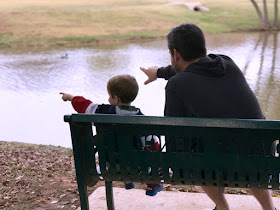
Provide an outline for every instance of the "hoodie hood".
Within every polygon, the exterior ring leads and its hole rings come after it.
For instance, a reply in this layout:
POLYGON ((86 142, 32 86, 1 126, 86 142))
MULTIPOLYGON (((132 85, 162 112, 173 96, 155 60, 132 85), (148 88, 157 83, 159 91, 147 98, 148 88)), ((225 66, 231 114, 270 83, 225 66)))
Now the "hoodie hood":
POLYGON ((232 61, 231 58, 228 57, 224 55, 210 54, 207 56, 202 58, 198 61, 188 66, 185 70, 186 71, 204 75, 208 76, 217 77, 223 76, 226 74, 227 68, 227 63, 228 61, 232 61))

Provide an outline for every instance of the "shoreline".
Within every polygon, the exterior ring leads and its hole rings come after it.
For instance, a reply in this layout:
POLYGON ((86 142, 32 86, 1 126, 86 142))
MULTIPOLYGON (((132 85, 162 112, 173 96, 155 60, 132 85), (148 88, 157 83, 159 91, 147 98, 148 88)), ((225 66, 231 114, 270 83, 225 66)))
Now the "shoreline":
MULTIPOLYGON (((126 38, 112 38, 108 37, 101 39, 90 39, 86 42, 80 41, 71 41, 67 42, 63 41, 50 41, 47 39, 42 39, 41 41, 31 42, 22 42, 19 44, 6 45, 0 42, 0 52, 19 51, 33 51, 58 50, 62 49, 81 48, 107 48, 113 45, 119 45, 132 43, 147 42, 155 41, 166 40, 166 35, 162 36, 146 36, 126 38)), ((240 33, 248 33, 265 32, 265 30, 258 28, 253 29, 241 30, 229 31, 219 32, 217 33, 205 32, 205 36, 213 34, 217 34, 240 33)), ((270 30, 273 31, 280 31, 278 30, 270 30)), ((79 40, 79 38, 76 39, 79 40)))
POLYGON ((80 41, 63 42, 63 43, 59 41, 53 41, 44 40, 40 41, 42 42, 23 42, 19 44, 15 45, 9 45, 1 44, 0 42, 0 52, 3 51, 8 51, 21 50, 23 51, 28 50, 35 51, 50 50, 54 49, 57 50, 61 49, 82 48, 105 48, 109 47, 113 45, 120 45, 129 43, 146 42, 160 40, 164 40, 167 38, 164 36, 152 37, 146 36, 148 37, 134 37, 126 39, 106 38, 98 40, 93 39, 86 42, 80 41), (46 42, 48 42, 48 44, 46 46, 46 42))

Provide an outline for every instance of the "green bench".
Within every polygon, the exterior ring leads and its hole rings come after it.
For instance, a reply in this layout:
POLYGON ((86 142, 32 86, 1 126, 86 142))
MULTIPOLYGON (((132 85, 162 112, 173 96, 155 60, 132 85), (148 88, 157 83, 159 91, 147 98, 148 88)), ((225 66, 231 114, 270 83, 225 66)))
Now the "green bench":
MULTIPOLYGON (((99 181, 105 181, 107 204, 108 209, 114 209, 112 181, 154 183, 163 182, 173 184, 187 185, 235 187, 242 188, 259 188, 279 190, 280 159, 278 158, 280 150, 279 142, 280 136, 280 121, 256 120, 224 119, 191 118, 167 117, 106 115, 100 114, 93 115, 80 114, 64 115, 64 121, 69 122, 71 133, 79 194, 82 209, 89 209, 87 186, 93 186, 99 181), (161 149, 155 152, 142 149, 141 138, 156 134, 160 141, 161 149), (93 132, 93 122, 96 128, 96 136, 93 132), (97 151, 99 156, 95 155, 97 151)), ((146 141, 146 145, 154 146, 154 141, 146 141)))

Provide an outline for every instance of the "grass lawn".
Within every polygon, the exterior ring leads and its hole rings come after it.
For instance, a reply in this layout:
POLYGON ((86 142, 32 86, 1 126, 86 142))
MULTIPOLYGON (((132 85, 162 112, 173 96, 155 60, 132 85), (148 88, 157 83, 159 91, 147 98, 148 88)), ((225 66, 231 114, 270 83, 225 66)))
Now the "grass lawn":
MULTIPOLYGON (((258 18, 254 8, 249 0, 203 0, 204 5, 211 10, 207 12, 197 12, 189 10, 184 4, 169 4, 177 1, 157 0, 106 0, 100 1, 82 0, 78 1, 74 0, 58 0, 54 1, 36 0, 10 0, 0 2, 0 48, 33 47, 46 47, 53 46, 57 47, 80 46, 84 45, 89 46, 112 41, 125 41, 146 38, 163 38, 171 28, 181 23, 188 22, 194 23, 201 27, 207 33, 214 33, 245 30, 253 30, 258 29, 258 18)), ((273 5, 271 2, 269 9, 273 16, 273 5)))

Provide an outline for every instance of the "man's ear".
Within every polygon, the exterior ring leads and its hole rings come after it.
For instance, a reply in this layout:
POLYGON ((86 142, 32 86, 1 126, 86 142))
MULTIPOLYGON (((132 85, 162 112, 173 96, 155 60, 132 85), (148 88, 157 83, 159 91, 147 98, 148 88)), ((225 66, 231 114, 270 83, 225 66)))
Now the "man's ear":
POLYGON ((181 58, 181 56, 179 52, 175 49, 173 49, 174 57, 175 61, 178 62, 181 58))

